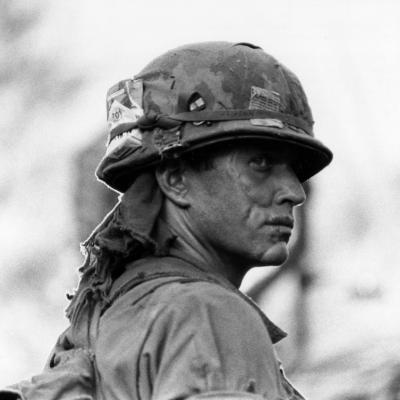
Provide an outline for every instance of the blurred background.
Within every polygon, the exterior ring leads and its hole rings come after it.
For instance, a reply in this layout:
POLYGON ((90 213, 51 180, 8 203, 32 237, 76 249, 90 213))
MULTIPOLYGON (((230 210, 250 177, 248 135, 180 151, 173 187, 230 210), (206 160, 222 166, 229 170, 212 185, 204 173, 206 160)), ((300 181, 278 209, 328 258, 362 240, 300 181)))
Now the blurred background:
POLYGON ((117 196, 95 181, 94 169, 105 149, 105 94, 108 88, 119 80, 131 77, 153 58, 169 49, 185 43, 212 40, 255 43, 296 72, 303 84, 314 113, 316 136, 331 148, 335 155, 332 165, 308 184, 309 203, 298 212, 300 223, 293 242, 291 259, 282 267, 252 270, 241 287, 260 303, 270 318, 290 334, 278 350, 290 378, 303 394, 310 399, 400 399, 400 253, 400 142, 398 130, 400 126, 400 3, 396 0, 329 0, 197 1, 75 0, 60 2, 45 0, 0 0, 0 387, 23 379, 40 371, 59 333, 68 326, 63 312, 67 304, 65 293, 75 287, 78 280, 77 269, 82 261, 78 246, 113 204, 117 196))

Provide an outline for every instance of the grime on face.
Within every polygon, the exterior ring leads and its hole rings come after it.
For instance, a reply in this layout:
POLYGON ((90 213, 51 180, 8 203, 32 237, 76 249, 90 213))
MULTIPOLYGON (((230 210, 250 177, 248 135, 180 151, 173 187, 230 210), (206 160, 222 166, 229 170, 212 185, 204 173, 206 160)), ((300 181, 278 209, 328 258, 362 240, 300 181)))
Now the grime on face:
POLYGON ((288 258, 288 242, 294 226, 294 207, 305 202, 305 192, 293 169, 294 153, 285 148, 257 143, 239 146, 215 154, 213 161, 214 167, 199 171, 186 171, 190 177, 191 207, 187 210, 194 224, 193 229, 198 232, 199 239, 211 246, 224 262, 242 269, 256 266, 281 265, 288 258))

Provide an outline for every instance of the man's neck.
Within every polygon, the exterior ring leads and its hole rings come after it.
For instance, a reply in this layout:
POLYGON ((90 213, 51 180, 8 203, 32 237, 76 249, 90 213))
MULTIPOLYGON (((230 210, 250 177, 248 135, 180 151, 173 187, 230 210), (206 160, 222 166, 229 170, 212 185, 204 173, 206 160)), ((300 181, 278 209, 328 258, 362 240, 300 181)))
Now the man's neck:
POLYGON ((167 236, 175 236, 176 238, 173 242, 169 251, 171 255, 181 256, 188 259, 200 268, 221 275, 238 288, 247 269, 236 265, 229 257, 225 257, 212 246, 201 234, 201 233, 192 222, 186 210, 175 206, 174 204, 166 200, 158 223, 156 237, 157 242, 161 243, 165 242, 167 236))

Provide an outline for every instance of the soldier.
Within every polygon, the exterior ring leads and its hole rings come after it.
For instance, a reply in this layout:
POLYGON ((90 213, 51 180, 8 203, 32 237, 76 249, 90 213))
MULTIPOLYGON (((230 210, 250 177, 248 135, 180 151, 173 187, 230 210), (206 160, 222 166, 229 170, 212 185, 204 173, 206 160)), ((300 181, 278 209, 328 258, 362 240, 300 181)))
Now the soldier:
POLYGON ((288 242, 294 225, 293 208, 306 201, 302 183, 328 165, 333 157, 330 150, 313 137, 311 112, 298 79, 285 67, 258 47, 247 43, 212 42, 189 45, 170 51, 153 61, 134 78, 123 81, 111 88, 107 96, 109 139, 106 153, 97 170, 98 178, 121 193, 119 202, 84 244, 87 255, 80 284, 67 311, 72 325, 59 339, 44 373, 38 377, 32 390, 32 382, 13 387, 15 396, 24 395, 27 400, 38 398, 53 399, 76 398, 118 400, 149 399, 294 399, 302 397, 286 380, 272 346, 286 335, 251 301, 238 290, 244 274, 253 266, 281 265, 288 256, 288 242))

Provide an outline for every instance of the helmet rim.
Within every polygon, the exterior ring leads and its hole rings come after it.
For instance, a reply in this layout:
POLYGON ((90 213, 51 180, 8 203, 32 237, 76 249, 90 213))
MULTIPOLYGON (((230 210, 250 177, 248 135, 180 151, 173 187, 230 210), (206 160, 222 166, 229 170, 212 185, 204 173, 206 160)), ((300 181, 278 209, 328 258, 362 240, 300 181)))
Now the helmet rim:
MULTIPOLYGON (((318 140, 305 133, 301 133, 288 127, 280 128, 255 126, 245 119, 241 121, 227 121, 215 123, 209 126, 200 127, 186 124, 181 131, 180 137, 174 133, 176 139, 176 146, 168 144, 170 152, 163 152, 162 147, 155 146, 153 140, 145 146, 140 154, 134 152, 130 155, 125 156, 122 160, 109 163, 107 157, 103 158, 98 167, 96 173, 99 179, 118 192, 125 192, 138 174, 149 168, 157 166, 166 158, 177 158, 183 154, 210 147, 223 142, 241 142, 258 141, 281 144, 292 148, 297 154, 298 163, 293 167, 300 181, 304 182, 329 165, 333 158, 331 150, 318 140)), ((143 134, 149 138, 153 134, 148 132, 143 134)), ((170 133, 165 131, 160 134, 170 133)))

